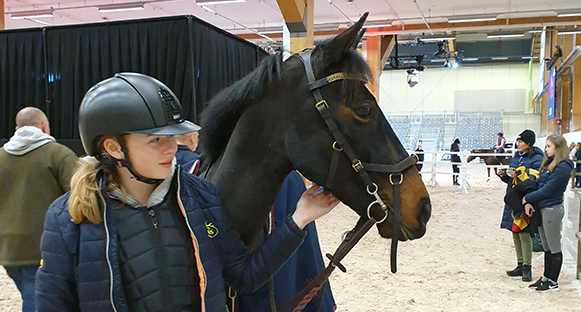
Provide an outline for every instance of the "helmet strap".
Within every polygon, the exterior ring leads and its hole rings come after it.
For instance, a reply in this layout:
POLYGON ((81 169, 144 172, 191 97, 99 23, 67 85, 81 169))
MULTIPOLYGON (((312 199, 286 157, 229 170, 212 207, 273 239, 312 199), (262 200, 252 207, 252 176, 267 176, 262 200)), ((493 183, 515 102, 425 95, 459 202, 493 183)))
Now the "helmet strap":
POLYGON ((129 155, 128 150, 126 147, 122 136, 116 136, 116 138, 121 147, 121 151, 125 154, 125 158, 120 160, 116 160, 119 166, 127 168, 130 173, 132 174, 135 179, 143 183, 150 184, 157 184, 161 183, 164 179, 159 179, 149 178, 142 175, 136 172, 133 168, 129 160, 129 155))

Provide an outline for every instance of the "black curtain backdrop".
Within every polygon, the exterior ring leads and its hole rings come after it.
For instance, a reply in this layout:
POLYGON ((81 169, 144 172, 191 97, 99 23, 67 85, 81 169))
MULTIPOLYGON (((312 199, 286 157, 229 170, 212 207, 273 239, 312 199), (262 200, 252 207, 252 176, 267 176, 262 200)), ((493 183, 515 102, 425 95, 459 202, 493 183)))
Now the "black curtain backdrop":
POLYGON ((15 117, 17 112, 22 108, 26 106, 36 106, 46 112, 46 93, 45 70, 43 39, 43 31, 40 29, 25 31, 17 31, 0 33, 0 138, 7 138, 15 132, 15 117))
POLYGON ((139 72, 157 78, 173 90, 181 101, 185 118, 196 122, 207 101, 221 90, 252 71, 267 54, 258 47, 191 16, 177 17, 36 29, 20 31, 0 31, 0 138, 9 138, 14 132, 14 119, 17 112, 25 106, 37 106, 47 114, 51 127, 51 134, 64 142, 78 143, 78 109, 85 92, 96 83, 119 72, 139 72))

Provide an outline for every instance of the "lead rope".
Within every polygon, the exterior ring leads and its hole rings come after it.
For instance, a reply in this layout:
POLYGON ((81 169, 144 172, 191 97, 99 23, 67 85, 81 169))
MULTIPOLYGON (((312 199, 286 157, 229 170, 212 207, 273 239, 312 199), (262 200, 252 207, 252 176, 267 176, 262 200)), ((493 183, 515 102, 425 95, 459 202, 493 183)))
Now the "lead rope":
POLYGON ((377 222, 373 218, 366 221, 361 228, 357 229, 357 225, 350 233, 356 232, 353 236, 347 235, 346 237, 337 249, 333 255, 328 254, 326 255, 330 262, 326 268, 302 290, 290 301, 283 305, 279 311, 280 312, 291 312, 301 311, 316 294, 315 288, 318 291, 323 285, 337 266, 341 271, 346 272, 346 269, 340 262, 368 231, 377 222))

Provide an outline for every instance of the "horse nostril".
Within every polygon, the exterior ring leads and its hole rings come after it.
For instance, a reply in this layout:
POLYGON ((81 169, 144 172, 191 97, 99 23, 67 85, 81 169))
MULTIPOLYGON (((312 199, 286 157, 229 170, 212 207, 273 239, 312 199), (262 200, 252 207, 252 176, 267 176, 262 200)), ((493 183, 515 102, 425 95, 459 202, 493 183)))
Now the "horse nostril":
POLYGON ((420 220, 426 223, 429 219, 431 215, 431 203, 428 197, 425 197, 420 200, 420 220))

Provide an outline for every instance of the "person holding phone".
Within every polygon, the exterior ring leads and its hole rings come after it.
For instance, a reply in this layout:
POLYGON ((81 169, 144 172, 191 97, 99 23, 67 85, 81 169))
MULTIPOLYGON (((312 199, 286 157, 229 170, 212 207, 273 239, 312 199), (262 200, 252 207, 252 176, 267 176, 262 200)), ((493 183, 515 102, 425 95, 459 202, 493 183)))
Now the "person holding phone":
POLYGON ((537 291, 558 290, 558 285, 557 280, 559 276, 562 264, 562 254, 560 236, 560 231, 561 221, 564 215, 563 198, 564 191, 566 190, 569 179, 574 166, 573 162, 569 159, 567 142, 562 135, 553 134, 547 137, 544 158, 541 165, 540 175, 536 182, 538 186, 537 190, 527 194, 523 197, 522 202, 525 208, 525 213, 530 217, 533 213, 540 213, 543 221, 538 226, 539 233, 545 253, 545 263, 543 276, 528 287, 535 288, 537 291), (538 211, 534 212, 533 203, 538 211))
MULTIPOLYGON (((518 136, 516 141, 517 151, 510 161, 508 170, 499 169, 498 173, 502 181, 507 182, 507 192, 517 184, 527 179, 529 173, 539 170, 543 159, 543 153, 541 149, 533 146, 535 142, 535 133, 531 130, 526 129, 518 136)), ((505 273, 509 276, 521 276, 523 281, 532 281, 531 261, 532 257, 532 243, 531 236, 534 232, 534 228, 528 225, 529 219, 514 218, 511 209, 505 204, 501 223, 501 227, 512 232, 517 260, 517 267, 505 273)))

